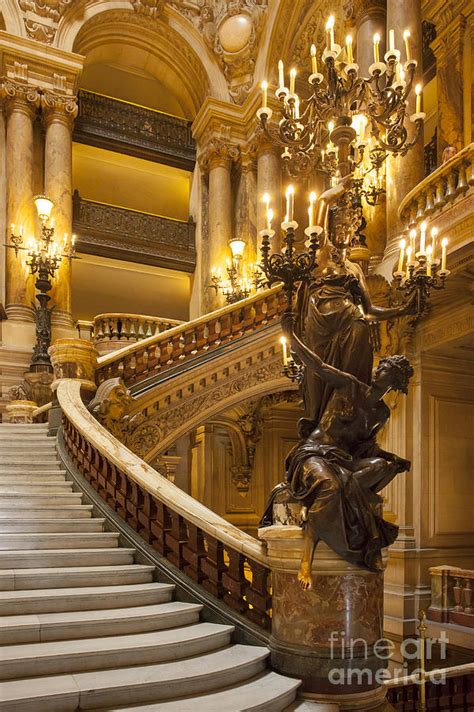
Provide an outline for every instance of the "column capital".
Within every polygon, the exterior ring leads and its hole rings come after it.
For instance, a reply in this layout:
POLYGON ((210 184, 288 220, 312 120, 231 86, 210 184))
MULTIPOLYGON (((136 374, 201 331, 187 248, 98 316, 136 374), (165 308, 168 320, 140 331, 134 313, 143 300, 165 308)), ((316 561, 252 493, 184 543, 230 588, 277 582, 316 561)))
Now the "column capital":
POLYGON ((41 96, 41 106, 43 119, 45 126, 49 126, 51 123, 56 122, 64 123, 72 130, 73 123, 78 113, 78 106, 76 97, 50 92, 44 92, 41 96))
POLYGON ((219 166, 230 168, 233 161, 239 160, 240 151, 238 146, 227 143, 218 138, 211 138, 200 152, 198 159, 199 165, 205 172, 219 166))
POLYGON ((373 17, 380 17, 386 15, 386 0, 355 0, 354 5, 354 15, 357 28, 366 18, 373 17))
POLYGON ((0 98, 2 101, 8 117, 13 111, 22 112, 33 118, 40 103, 40 94, 37 88, 30 85, 17 82, 5 78, 0 85, 0 98))

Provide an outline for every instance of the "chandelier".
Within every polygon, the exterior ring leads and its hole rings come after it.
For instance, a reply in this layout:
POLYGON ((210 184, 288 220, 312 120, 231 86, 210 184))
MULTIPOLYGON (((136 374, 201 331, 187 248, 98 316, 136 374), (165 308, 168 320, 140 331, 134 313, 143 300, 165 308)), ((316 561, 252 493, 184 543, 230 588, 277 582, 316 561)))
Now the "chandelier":
POLYGON ((20 226, 17 235, 15 225, 11 225, 10 243, 7 247, 15 250, 17 256, 20 250, 26 252, 26 263, 32 275, 37 274, 35 286, 38 291, 36 298, 40 305, 35 308, 36 338, 31 367, 32 371, 52 371, 48 349, 51 344, 51 316, 52 308, 47 305, 50 300, 49 292, 52 287, 52 281, 64 258, 70 260, 75 258, 75 235, 70 241, 65 234, 62 245, 55 240, 55 227, 54 218, 50 218, 53 207, 53 202, 45 196, 41 195, 34 199, 41 226, 40 235, 38 239, 31 237, 25 241, 23 226, 20 226))
POLYGON ((263 131, 276 145, 283 148, 282 159, 287 172, 293 177, 307 175, 316 170, 333 177, 337 170, 342 177, 353 172, 363 162, 365 150, 371 138, 371 149, 381 155, 394 154, 405 155, 419 138, 425 116, 421 109, 421 85, 416 85, 416 112, 409 115, 408 100, 411 93, 417 62, 411 55, 409 30, 403 33, 405 61, 402 66, 400 50, 395 47, 395 30, 389 31, 389 48, 381 61, 379 48, 380 36, 376 33, 373 38, 373 61, 368 70, 368 77, 360 77, 358 64, 354 60, 351 34, 347 36, 344 49, 335 42, 334 17, 330 16, 326 26, 326 45, 318 61, 318 52, 314 43, 310 49, 311 72, 308 79, 309 93, 305 99, 295 92, 296 68, 290 70, 289 87, 285 85, 284 66, 281 59, 278 64, 279 83, 275 93, 280 105, 280 117, 277 124, 270 123, 273 113, 268 104, 268 83, 262 82, 263 106, 256 112, 263 131), (413 131, 409 130, 410 122, 414 125, 413 131))

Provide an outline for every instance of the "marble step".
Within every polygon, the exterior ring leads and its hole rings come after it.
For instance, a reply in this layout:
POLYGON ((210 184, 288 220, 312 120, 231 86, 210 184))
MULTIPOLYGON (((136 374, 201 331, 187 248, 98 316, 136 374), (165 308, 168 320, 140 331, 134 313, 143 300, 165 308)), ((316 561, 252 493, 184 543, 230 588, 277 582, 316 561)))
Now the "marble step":
MULTIPOLYGON (((162 702, 122 707, 109 707, 107 712, 250 712, 284 712, 293 701, 301 681, 285 677, 271 670, 233 687, 211 693, 162 702)), ((100 712, 96 709, 89 712, 100 712)))
POLYGON ((16 479, 18 480, 5 483, 0 481, 0 496, 5 493, 22 495, 25 494, 38 494, 42 493, 46 494, 51 493, 64 493, 72 491, 72 482, 63 481, 53 482, 44 481, 35 483, 29 482, 25 482, 21 479, 16 479))
POLYGON ((22 495, 5 493, 0 494, 0 510, 10 507, 17 507, 21 504, 23 508, 35 507, 35 505, 51 505, 61 506, 66 505, 81 504, 82 497, 82 493, 71 492, 66 494, 55 493, 47 494, 43 493, 27 494, 22 495))
POLYGON ((49 427, 47 423, 33 423, 29 424, 11 423, 6 423, 2 422, 0 425, 0 433, 7 433, 16 432, 19 434, 24 435, 30 433, 42 433, 47 436, 48 427, 49 427))
POLYGON ((234 630, 233 626, 199 622, 192 625, 156 631, 122 636, 118 635, 81 639, 4 646, 0 659, 0 680, 26 678, 41 675, 55 675, 76 672, 94 671, 132 665, 143 665, 187 658, 223 648, 229 645, 231 636, 234 630))
MULTIPOLYGON (((18 593, 25 590, 60 589, 78 587, 86 587, 109 586, 152 582, 154 567, 145 565, 132 564, 130 565, 88 566, 74 567, 53 567, 45 569, 12 569, 0 571, 0 591, 4 593, 14 591, 18 593)), ((2 601, 0 597, 0 615, 2 615, 2 601)))
POLYGON ((51 499, 49 496, 48 500, 41 503, 23 503, 23 497, 21 501, 17 501, 13 498, 6 503, 0 503, 0 527, 3 520, 7 519, 24 520, 30 520, 39 518, 58 519, 66 519, 91 518, 92 515, 93 505, 81 504, 79 500, 75 499, 73 504, 64 504, 56 506, 47 503, 51 499))
POLYGON ((265 648, 253 646, 234 645, 221 650, 182 660, 142 666, 125 667, 93 672, 86 672, 9 681, 0 684, 0 711, 5 712, 75 712, 79 709, 103 709, 111 706, 170 699, 197 694, 237 684, 254 677, 263 671, 269 651, 265 648))
POLYGON ((80 532, 78 533, 44 533, 6 534, 0 533, 0 551, 15 550, 56 549, 101 548, 118 547, 119 534, 114 532, 80 532))
POLYGON ((9 450, 14 450, 14 449, 23 451, 36 449, 49 449, 55 452, 56 448, 56 443, 54 438, 45 437, 44 434, 29 434, 28 437, 21 437, 16 434, 2 434, 0 431, 0 451, 9 450))
MULTIPOLYGON (((73 588, 25 590, 17 591, 0 591, 0 616, 13 616, 44 613, 52 613, 85 611, 122 608, 128 606, 141 606, 161 603, 170 601, 174 589, 173 585, 150 582, 151 573, 146 571, 143 575, 149 580, 138 583, 103 585, 97 580, 88 587, 79 586, 73 588)), ((137 564, 127 568, 137 568, 137 564)))
POLYGON ((18 472, 26 474, 30 474, 36 472, 42 473, 54 471, 64 471, 65 469, 61 462, 52 458, 47 460, 42 457, 40 460, 39 457, 36 461, 26 462, 24 460, 12 462, 12 461, 0 462, 0 476, 4 474, 14 474, 18 472))
POLYGON ((135 550, 118 547, 112 548, 39 550, 27 551, 0 551, 0 570, 11 569, 28 569, 69 567, 94 566, 125 565, 133 563, 135 550))
POLYGON ((0 447, 0 465, 6 462, 19 463, 31 463, 35 464, 38 461, 58 461, 58 456, 56 451, 54 448, 45 450, 38 453, 36 448, 25 448, 25 447, 10 449, 4 447, 0 447))
POLYGON ((0 474, 0 484, 5 484, 21 482, 22 483, 34 484, 34 485, 38 484, 52 482, 50 483, 65 482, 66 480, 66 472, 59 470, 54 470, 50 472, 42 472, 22 473, 18 472, 7 474, 0 474))
POLYGON ((24 519, 16 518, 0 518, 0 531, 3 533, 43 533, 102 532, 105 523, 105 519, 95 518, 85 518, 69 519, 65 518, 57 519, 51 517, 50 519, 46 518, 24 519))
POLYGON ((177 601, 113 609, 76 611, 57 613, 40 613, 36 615, 5 616, 0 619, 0 645, 76 639, 128 634, 159 630, 197 623, 202 609, 202 605, 177 601))

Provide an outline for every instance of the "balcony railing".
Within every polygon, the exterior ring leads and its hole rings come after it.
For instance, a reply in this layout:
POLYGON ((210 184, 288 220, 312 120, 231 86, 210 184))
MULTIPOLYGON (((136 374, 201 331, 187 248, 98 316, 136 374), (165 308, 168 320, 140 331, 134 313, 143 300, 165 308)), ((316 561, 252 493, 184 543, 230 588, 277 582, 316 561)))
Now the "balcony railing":
POLYGON ((78 251, 144 264, 148 264, 190 272, 194 271, 196 262, 195 239, 195 225, 192 219, 186 222, 84 199, 80 195, 76 189, 73 198, 73 228, 78 237, 78 251))
POLYGON ((410 228, 414 227, 419 222, 437 214, 444 208, 466 193, 474 184, 474 143, 471 143, 445 163, 431 173, 408 194, 401 203, 399 209, 399 215, 402 223, 410 228))
POLYGON ((169 329, 181 325, 182 321, 150 316, 119 313, 105 313, 94 317, 93 321, 79 320, 76 325, 79 338, 86 338, 92 341, 100 354, 106 354, 121 348, 131 343, 135 343, 143 339, 152 337, 169 329))
POLYGON ((80 142, 166 164, 192 171, 195 163, 196 151, 191 131, 191 122, 154 110, 92 92, 81 90, 79 94, 79 110, 74 129, 74 140, 80 142))
POLYGON ((430 568, 431 582, 431 604, 427 613, 429 619, 442 623, 451 623, 467 627, 474 628, 474 608, 472 599, 474 575, 474 571, 448 566, 439 566, 430 568))

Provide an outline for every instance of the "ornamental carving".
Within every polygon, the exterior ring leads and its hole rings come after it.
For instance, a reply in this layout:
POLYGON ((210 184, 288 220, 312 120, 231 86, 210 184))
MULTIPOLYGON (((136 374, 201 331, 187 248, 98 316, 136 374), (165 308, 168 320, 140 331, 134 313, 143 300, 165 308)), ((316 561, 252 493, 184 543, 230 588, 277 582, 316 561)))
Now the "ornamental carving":
POLYGON ((146 16, 156 18, 161 12, 163 8, 163 0, 131 0, 134 9, 138 14, 142 14, 146 16))
POLYGON ((263 27, 267 4, 267 0, 232 0, 228 3, 221 0, 206 0, 202 3, 184 0, 169 3, 172 7, 194 24, 211 50, 218 57, 228 83, 231 99, 238 104, 242 104, 253 85, 253 78, 259 38, 263 27))
POLYGON ((113 378, 104 382, 99 386, 95 395, 88 407, 90 411, 98 421, 118 439, 122 442, 126 440, 128 431, 137 425, 137 421, 142 419, 141 416, 135 416, 131 419, 126 413, 134 401, 121 378, 113 378))
POLYGON ((51 44, 54 40, 58 25, 58 23, 66 8, 72 4, 72 0, 18 0, 18 4, 24 15, 23 17, 26 30, 28 37, 37 41, 47 44, 51 44))
POLYGON ((209 140, 204 148, 201 152, 198 158, 198 162, 202 169, 206 171, 215 166, 223 163, 234 162, 238 160, 240 154, 239 147, 225 141, 220 138, 214 137, 209 140))
POLYGON ((29 85, 20 83, 5 79, 0 86, 0 98, 2 98, 7 112, 20 107, 34 113, 40 104, 40 94, 37 88, 29 85))
POLYGON ((41 96, 41 106, 43 117, 46 123, 54 119, 60 118, 71 127, 78 113, 78 105, 75 97, 49 92, 44 92, 41 96))

